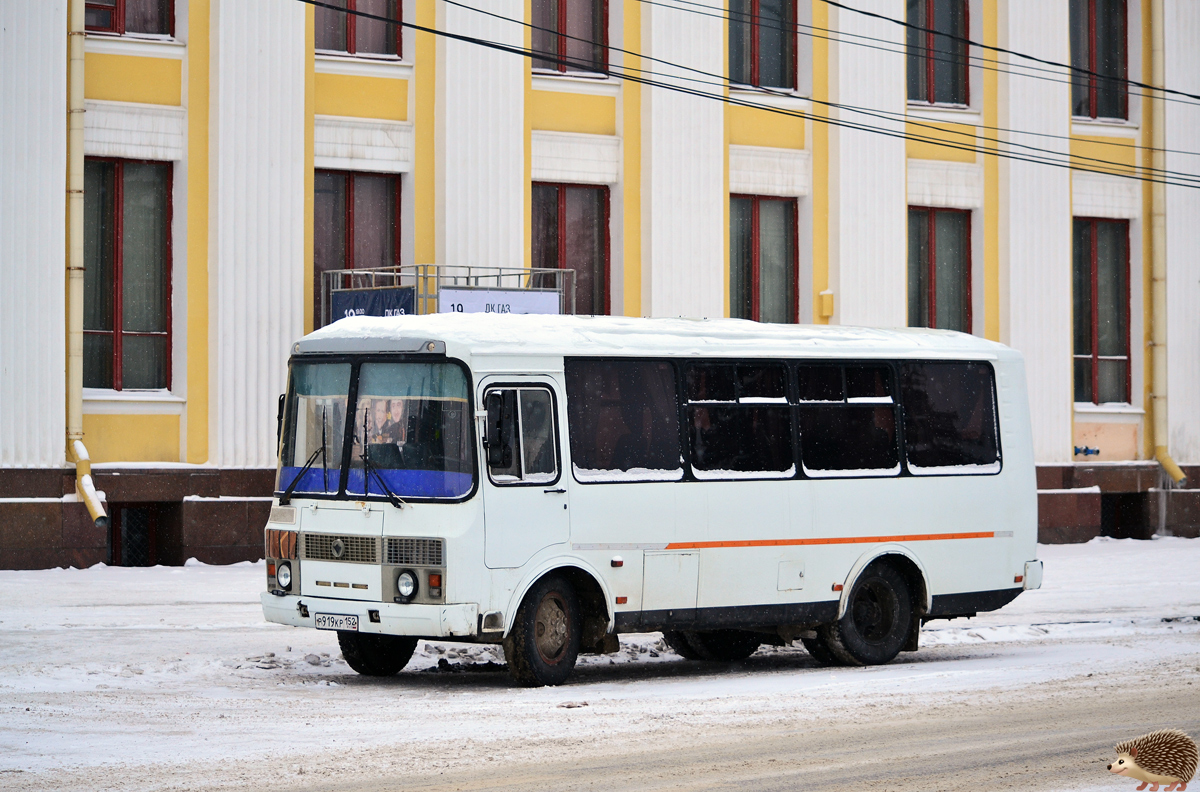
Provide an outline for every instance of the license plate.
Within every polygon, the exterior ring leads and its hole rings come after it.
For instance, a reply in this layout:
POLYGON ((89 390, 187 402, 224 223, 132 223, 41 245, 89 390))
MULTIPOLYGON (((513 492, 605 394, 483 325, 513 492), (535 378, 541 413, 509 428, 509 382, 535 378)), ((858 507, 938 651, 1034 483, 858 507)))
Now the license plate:
POLYGON ((344 631, 357 631, 359 617, 355 615, 318 614, 315 614, 315 627, 318 629, 344 631))

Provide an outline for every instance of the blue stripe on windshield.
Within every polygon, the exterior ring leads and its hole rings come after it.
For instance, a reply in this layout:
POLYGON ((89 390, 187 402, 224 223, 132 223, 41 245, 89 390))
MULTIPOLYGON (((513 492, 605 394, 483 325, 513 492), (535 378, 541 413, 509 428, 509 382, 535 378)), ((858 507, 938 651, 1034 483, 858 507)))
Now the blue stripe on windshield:
MULTIPOLYGON (((401 498, 410 497, 437 498, 459 498, 465 496, 471 490, 473 479, 472 473, 465 473, 419 470, 379 469, 373 468, 368 495, 376 496, 387 496, 374 473, 378 473, 394 494, 401 498)), ((363 494, 364 471, 360 468, 352 468, 349 472, 347 495, 363 494)))

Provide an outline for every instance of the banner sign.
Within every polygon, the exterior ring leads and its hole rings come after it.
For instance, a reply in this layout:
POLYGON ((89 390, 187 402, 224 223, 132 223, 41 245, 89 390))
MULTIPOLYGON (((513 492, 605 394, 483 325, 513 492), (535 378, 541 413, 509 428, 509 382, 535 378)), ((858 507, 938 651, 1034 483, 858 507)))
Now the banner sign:
POLYGON ((560 314, 560 293, 555 290, 503 289, 485 289, 442 287, 438 294, 438 312, 479 313, 543 314, 560 314))
POLYGON ((376 316, 383 317, 415 314, 416 286, 403 286, 386 288, 351 290, 335 290, 331 292, 331 322, 350 316, 376 316))

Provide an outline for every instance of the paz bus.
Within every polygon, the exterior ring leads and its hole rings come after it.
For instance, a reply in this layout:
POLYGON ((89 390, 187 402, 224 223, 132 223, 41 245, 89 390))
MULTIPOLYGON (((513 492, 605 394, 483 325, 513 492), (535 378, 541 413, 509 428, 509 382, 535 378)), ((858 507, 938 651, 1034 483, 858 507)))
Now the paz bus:
POLYGON ((1003 345, 951 331, 774 325, 747 321, 443 313, 434 315, 344 319, 300 339, 291 350, 287 391, 280 401, 278 478, 265 539, 267 578, 261 601, 267 621, 336 632, 344 658, 358 674, 390 676, 406 666, 420 639, 502 644, 511 676, 524 685, 554 685, 567 681, 580 653, 616 652, 619 633, 660 631, 677 654, 691 660, 737 660, 764 645, 800 642, 819 664, 878 665, 917 648, 921 624, 996 609, 1041 583, 1042 565, 1036 558, 1037 503, 1023 358, 1003 345))

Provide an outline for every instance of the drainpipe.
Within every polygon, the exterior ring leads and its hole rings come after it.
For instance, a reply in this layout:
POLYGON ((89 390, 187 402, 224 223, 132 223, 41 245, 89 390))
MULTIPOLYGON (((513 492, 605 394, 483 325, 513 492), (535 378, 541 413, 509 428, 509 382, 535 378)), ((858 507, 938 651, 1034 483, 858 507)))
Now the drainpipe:
POLYGON ((67 267, 68 291, 67 431, 69 455, 76 463, 77 494, 85 504, 97 527, 107 528, 108 516, 92 481, 89 456, 83 443, 82 412, 84 251, 84 62, 85 0, 68 0, 68 21, 69 70, 68 75, 68 249, 67 267))
MULTIPOLYGON (((1151 233, 1152 237, 1152 385, 1153 436, 1155 445, 1155 458, 1177 485, 1186 483, 1185 474, 1171 457, 1168 448, 1167 393, 1166 247, 1165 211, 1166 205, 1166 184, 1152 183, 1151 233)), ((1164 15, 1163 0, 1151 0, 1152 84, 1161 88, 1165 85, 1164 42, 1164 15)), ((1165 144, 1165 99, 1161 94, 1149 101, 1152 111, 1152 163, 1156 173, 1163 173, 1166 167, 1165 144)))

